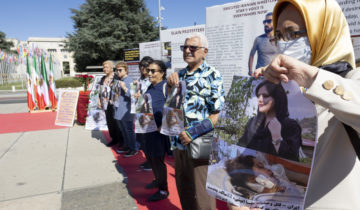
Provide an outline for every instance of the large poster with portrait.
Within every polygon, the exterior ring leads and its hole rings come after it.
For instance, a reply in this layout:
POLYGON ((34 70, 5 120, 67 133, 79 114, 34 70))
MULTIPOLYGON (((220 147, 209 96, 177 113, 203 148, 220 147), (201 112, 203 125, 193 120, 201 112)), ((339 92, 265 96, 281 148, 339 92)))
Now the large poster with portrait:
POLYGON ((96 75, 94 79, 94 81, 91 88, 91 92, 89 96, 89 100, 87 116, 86 120, 85 129, 90 130, 108 130, 106 119, 105 111, 103 110, 107 109, 107 106, 109 102, 110 88, 111 87, 107 87, 100 85, 100 81, 103 75, 96 75), (102 96, 100 99, 100 95, 102 96))
POLYGON ((170 89, 170 93, 167 97, 164 105, 161 131, 160 132, 165 135, 170 136, 178 136, 184 129, 184 118, 183 109, 184 111, 183 105, 185 94, 186 89, 186 85, 184 81, 180 81, 178 87, 174 86, 170 89))
POLYGON ((153 113, 152 104, 152 99, 150 94, 141 94, 138 98, 136 103, 135 126, 135 132, 138 133, 150 133, 158 130, 153 113))
POLYGON ((316 110, 312 102, 305 98, 299 86, 293 81, 277 85, 262 79, 256 79, 252 77, 235 76, 225 100, 225 106, 221 113, 215 130, 215 134, 210 157, 210 163, 207 180, 207 190, 210 195, 236 206, 242 206, 257 207, 267 209, 301 209, 303 203, 312 163, 316 139, 317 125, 316 110))

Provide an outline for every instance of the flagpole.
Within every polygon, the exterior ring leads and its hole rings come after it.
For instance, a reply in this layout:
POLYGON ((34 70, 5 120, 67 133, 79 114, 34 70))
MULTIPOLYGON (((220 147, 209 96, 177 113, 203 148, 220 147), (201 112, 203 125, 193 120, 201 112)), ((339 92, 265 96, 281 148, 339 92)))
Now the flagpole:
POLYGON ((161 40, 161 26, 162 28, 161 19, 161 0, 158 0, 158 18, 159 30, 159 34, 160 50, 160 60, 162 60, 163 50, 163 48, 161 40))

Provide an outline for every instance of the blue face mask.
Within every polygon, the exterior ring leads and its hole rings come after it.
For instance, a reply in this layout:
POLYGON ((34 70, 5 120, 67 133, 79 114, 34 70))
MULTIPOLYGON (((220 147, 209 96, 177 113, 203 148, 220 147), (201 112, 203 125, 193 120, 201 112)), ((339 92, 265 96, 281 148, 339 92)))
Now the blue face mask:
POLYGON ((280 39, 277 43, 277 48, 279 53, 282 54, 287 55, 305 63, 310 64, 311 64, 312 52, 309 42, 308 38, 305 36, 289 41, 282 41, 280 39))

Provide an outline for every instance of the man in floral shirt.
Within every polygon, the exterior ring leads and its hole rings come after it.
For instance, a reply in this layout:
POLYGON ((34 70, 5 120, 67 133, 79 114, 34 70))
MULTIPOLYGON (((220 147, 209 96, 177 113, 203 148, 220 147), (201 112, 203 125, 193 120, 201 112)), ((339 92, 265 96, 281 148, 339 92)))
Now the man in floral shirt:
POLYGON ((186 90, 184 104, 184 108, 185 130, 178 136, 172 138, 172 148, 174 148, 175 168, 175 173, 176 183, 182 207, 183 210, 192 209, 216 209, 215 199, 210 197, 206 191, 206 178, 207 174, 208 160, 195 160, 188 156, 186 150, 185 146, 198 137, 203 135, 213 130, 218 118, 221 109, 224 103, 224 95, 223 80, 221 74, 215 68, 208 65, 205 60, 208 50, 208 44, 207 39, 203 34, 195 33, 185 40, 185 45, 181 46, 183 53, 183 57, 188 66, 177 73, 171 74, 168 78, 168 86, 178 85, 179 80, 184 80, 186 84, 186 90))

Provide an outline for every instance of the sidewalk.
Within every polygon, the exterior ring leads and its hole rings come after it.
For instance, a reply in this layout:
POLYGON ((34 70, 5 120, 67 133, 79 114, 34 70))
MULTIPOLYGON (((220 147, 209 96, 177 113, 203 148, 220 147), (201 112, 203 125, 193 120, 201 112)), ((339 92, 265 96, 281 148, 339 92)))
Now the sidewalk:
MULTIPOLYGON (((105 138, 101 132, 84 130, 84 126, 75 125, 71 128, 14 133, 0 134, 0 210, 19 209, 36 210, 99 209, 138 209, 126 186, 126 178, 121 167, 117 166, 115 158, 110 149, 104 145, 105 138)), ((0 104, 0 114, 28 112, 26 103, 16 103, 14 104, 0 104)))

